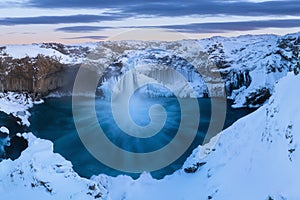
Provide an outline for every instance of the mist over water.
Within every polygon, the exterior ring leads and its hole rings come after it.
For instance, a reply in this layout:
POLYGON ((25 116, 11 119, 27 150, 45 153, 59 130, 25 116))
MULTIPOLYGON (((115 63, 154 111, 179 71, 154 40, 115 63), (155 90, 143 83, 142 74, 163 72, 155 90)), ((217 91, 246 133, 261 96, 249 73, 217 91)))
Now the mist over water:
MULTIPOLYGON (((152 123, 153 127, 161 126, 160 125, 166 114, 166 120, 162 129, 151 137, 144 138, 131 136, 124 130, 118 126, 113 115, 111 107, 111 102, 100 99, 96 100, 96 108, 99 124, 108 138, 116 145, 121 148, 130 152, 141 153, 151 152, 160 149, 169 143, 175 135, 179 127, 181 112, 179 103, 176 98, 150 98, 137 90, 130 99, 128 112, 131 119, 134 124, 141 127, 147 127, 152 123), (152 117, 159 119, 157 120, 151 119, 150 112, 151 108, 153 113, 152 117), (164 109, 163 113, 158 110, 158 105, 164 109)), ((130 120, 125 118, 127 116, 120 116, 126 125, 130 126, 130 123, 125 123, 130 120)), ((139 136, 143 136, 143 131, 135 133, 139 136)), ((127 127, 128 130, 137 131, 133 127, 127 127)), ((122 101, 113 103, 122 104, 122 101)), ((127 106, 125 105, 117 105, 120 106, 127 106)))

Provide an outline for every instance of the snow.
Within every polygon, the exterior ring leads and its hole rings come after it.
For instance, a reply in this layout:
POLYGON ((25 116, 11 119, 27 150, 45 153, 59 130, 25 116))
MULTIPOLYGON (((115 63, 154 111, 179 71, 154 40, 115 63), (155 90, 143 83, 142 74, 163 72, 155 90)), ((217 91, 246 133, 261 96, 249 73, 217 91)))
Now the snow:
MULTIPOLYGON (((209 53, 210 60, 219 59, 226 61, 231 66, 220 70, 221 72, 238 71, 242 71, 249 70, 252 81, 250 85, 247 87, 237 89, 234 93, 235 107, 243 107, 246 101, 246 97, 252 92, 258 89, 265 87, 272 91, 273 91, 273 87, 278 80, 286 75, 290 69, 296 66, 299 60, 289 47, 281 48, 279 46, 280 41, 289 38, 294 39, 285 43, 290 46, 292 41, 300 37, 300 33, 295 33, 284 36, 268 35, 248 35, 228 38, 220 37, 214 37, 212 38, 199 40, 199 44, 209 53), (273 67, 274 71, 270 72, 273 67), (278 52, 280 52, 280 56, 278 52)), ((293 43, 295 49, 299 48, 300 44, 293 43)))
POLYGON ((300 77, 289 74, 282 79, 275 89, 275 93, 271 98, 268 103, 253 113, 239 120, 230 127, 223 131, 207 145, 196 148, 192 154, 187 160, 182 169, 177 171, 173 174, 161 180, 156 180, 146 173, 141 175, 140 179, 134 180, 127 176, 109 177, 105 175, 94 176, 92 179, 107 188, 112 199, 124 199, 128 200, 151 199, 210 199, 223 200, 242 199, 246 200, 261 199, 269 199, 267 198, 294 200, 300 199, 299 187, 300 183, 300 176, 299 172, 300 164, 300 151, 299 147, 300 141, 300 125, 298 122, 300 115, 299 92, 300 77), (184 168, 197 165, 196 163, 205 163, 194 173, 185 173, 184 168))
MULTIPOLYGON (((97 49, 95 54, 99 54, 101 58, 92 59, 88 58, 88 65, 102 66, 99 74, 103 74, 103 69, 109 68, 112 73, 111 81, 107 76, 106 91, 113 88, 108 85, 113 85, 121 78, 124 73, 117 76, 120 67, 111 68, 112 61, 118 63, 122 64, 122 72, 130 70, 133 68, 144 67, 136 74, 139 81, 135 84, 140 85, 140 82, 154 82, 163 86, 171 87, 176 93, 181 92, 176 96, 185 97, 201 97, 207 94, 207 88, 210 96, 224 96, 224 88, 222 85, 230 86, 230 83, 236 85, 233 91, 228 91, 228 98, 233 99, 235 103, 234 107, 257 106, 255 105, 247 104, 247 98, 252 93, 264 88, 272 93, 276 82, 296 67, 299 60, 298 50, 300 45, 296 40, 300 37, 300 33, 296 33, 285 36, 267 35, 258 35, 254 36, 250 35, 229 38, 219 37, 197 40, 184 40, 172 42, 144 42, 134 41, 102 42, 97 49), (165 64, 170 67, 169 61, 167 57, 171 58, 173 56, 178 57, 172 60, 171 67, 175 69, 184 76, 192 87, 194 93, 183 83, 177 83, 175 75, 173 78, 173 83, 169 85, 159 80, 171 80, 172 76, 164 76, 166 70, 157 65, 165 64), (223 74, 222 77, 210 77, 211 73, 217 70, 216 63, 224 63, 219 70, 223 74), (189 70, 188 64, 192 64, 200 74, 203 80, 189 70), (236 74, 241 74, 244 78, 244 82, 238 80, 236 74), (250 75, 249 84, 245 83, 246 73, 250 75), (186 60, 188 62, 184 63, 179 58, 186 60), (166 62, 159 63, 161 58, 166 62)), ((156 87, 152 93, 160 96, 164 96, 165 90, 158 91, 156 87)), ((170 96, 168 92, 166 96, 170 96)))
POLYGON ((70 62, 68 57, 65 55, 53 49, 51 49, 41 48, 40 45, 36 44, 28 44, 26 45, 8 45, 5 50, 5 52, 14 58, 20 59, 23 58, 27 56, 32 57, 36 57, 40 54, 47 56, 55 56, 56 58, 60 58, 62 63, 68 63, 70 62))
MULTIPOLYGON (((170 87, 176 91, 180 97, 201 97, 205 95, 218 96, 224 96, 224 90, 223 84, 230 85, 229 83, 238 83, 238 79, 232 73, 240 73, 245 75, 245 72, 249 72, 251 79, 250 85, 240 85, 228 96, 235 101, 235 107, 254 106, 252 105, 247 105, 246 98, 252 93, 264 87, 272 93, 274 84, 281 78, 285 76, 288 72, 293 70, 299 61, 299 53, 300 43, 296 41, 300 39, 300 33, 295 33, 284 36, 270 35, 247 35, 229 38, 219 37, 197 40, 185 40, 169 42, 147 41, 108 41, 96 43, 87 43, 70 45, 54 44, 8 45, 0 52, 3 57, 5 53, 14 58, 22 58, 26 56, 35 57, 39 54, 58 58, 62 64, 81 64, 85 67, 97 69, 97 73, 102 75, 105 69, 109 68, 113 62, 127 63, 126 69, 129 70, 128 65, 140 65, 151 64, 149 56, 152 53, 157 60, 165 56, 176 56, 184 59, 198 70, 202 76, 203 80, 189 70, 186 65, 175 59, 174 68, 186 77, 188 84, 161 84, 164 86, 170 87), (212 63, 226 63, 220 70, 224 79, 206 76, 217 69, 212 63), (206 92, 208 88, 210 92, 206 92), (87 52, 85 48, 89 49, 87 52)), ((139 82, 143 82, 147 81, 159 83, 160 75, 165 80, 172 76, 163 77, 163 70, 156 66, 159 63, 152 63, 153 68, 139 72, 139 82)), ((155 91, 147 91, 155 95, 163 96, 164 90, 160 91, 155 88, 155 91)), ((116 80, 111 80, 111 84, 116 80)))
MULTIPOLYGON (((82 64, 85 58, 82 57, 78 55, 73 55, 72 53, 66 54, 64 54, 55 49, 51 48, 47 48, 41 44, 25 44, 23 45, 7 45, 5 49, 3 51, 10 56, 14 58, 19 59, 23 58, 27 56, 34 58, 41 54, 45 56, 48 56, 53 57, 57 59, 63 64, 82 64)), ((91 50, 95 48, 98 44, 99 43, 93 43, 95 44, 89 43, 84 43, 80 45, 68 46, 66 46, 67 48, 72 50, 72 49, 76 48, 85 47, 91 49, 91 50)))
MULTIPOLYGON (((7 114, 11 114, 16 117, 20 119, 22 121, 18 123, 20 123, 29 127, 30 123, 29 120, 30 114, 28 110, 33 106, 35 102, 25 93, 20 93, 8 92, 6 93, 0 93, 0 111, 4 112, 7 114)), ((41 100, 36 103, 41 103, 42 101, 41 100)))
POLYGON ((87 47, 91 49, 93 49, 97 48, 97 45, 98 47, 100 43, 98 42, 84 42, 86 43, 72 44, 73 47, 87 47))
POLYGON ((30 125, 29 118, 31 115, 29 111, 27 111, 35 105, 33 104, 40 104, 44 102, 43 99, 35 100, 34 100, 26 93, 7 92, 5 93, 0 93, 0 111, 1 111, 9 115, 10 114, 19 119, 20 119, 19 124, 25 125, 29 127, 30 125))
POLYGON ((29 199, 33 200, 62 199, 84 200, 93 199, 107 199, 106 194, 106 190, 102 187, 98 187, 95 182, 81 177, 73 171, 71 163, 58 154, 53 153, 53 144, 49 141, 36 138, 32 133, 25 133, 21 135, 29 141, 29 147, 23 151, 20 157, 16 161, 8 160, 3 160, 0 164, 0 185, 1 199, 29 199))
POLYGON ((0 132, 4 133, 9 134, 9 130, 5 127, 3 125, 0 129, 0 132))
POLYGON ((0 140, 0 160, 1 162, 2 158, 5 154, 5 146, 10 146, 10 142, 9 131, 6 127, 2 126, 0 129, 0 137, 1 135, 0 140))

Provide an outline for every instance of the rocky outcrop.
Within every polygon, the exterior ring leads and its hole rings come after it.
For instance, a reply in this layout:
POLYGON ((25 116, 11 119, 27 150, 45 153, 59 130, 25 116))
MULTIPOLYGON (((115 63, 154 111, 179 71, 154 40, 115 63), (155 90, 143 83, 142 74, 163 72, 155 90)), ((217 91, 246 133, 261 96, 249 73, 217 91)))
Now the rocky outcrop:
MULTIPOLYGON (((62 88, 66 87, 70 81, 69 76, 74 71, 76 71, 76 67, 71 67, 64 65, 60 63, 59 59, 52 57, 42 55, 38 55, 37 57, 33 58, 27 57, 19 59, 8 57, 1 58, 0 63, 0 92, 10 91, 23 92, 27 92, 37 97, 46 95, 50 92, 62 88)), ((72 74, 75 76, 75 73, 72 74)))
POLYGON ((66 45, 58 43, 41 43, 43 44, 19 45, 12 45, 0 47, 0 92, 10 91, 21 92, 26 92, 36 97, 44 96, 53 91, 65 92, 70 93, 78 70, 83 61, 91 52, 93 48, 98 43, 82 45, 66 45))

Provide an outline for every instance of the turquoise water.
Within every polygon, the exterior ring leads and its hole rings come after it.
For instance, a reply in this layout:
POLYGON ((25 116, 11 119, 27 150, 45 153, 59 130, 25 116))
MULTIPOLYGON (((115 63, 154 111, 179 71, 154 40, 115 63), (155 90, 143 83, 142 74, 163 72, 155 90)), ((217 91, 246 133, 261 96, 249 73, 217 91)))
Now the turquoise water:
MULTIPOLYGON (((30 130, 38 137, 50 140, 54 143, 54 151, 59 153, 72 163, 75 171, 84 177, 89 177, 103 173, 112 176, 116 176, 122 174, 127 174, 136 179, 140 174, 128 174, 108 167, 97 160, 86 150, 80 139, 76 130, 72 114, 72 97, 62 97, 60 98, 50 98, 46 99, 44 104, 35 105, 30 111, 32 115, 30 119, 31 125, 30 130)), ((176 133, 180 122, 180 107, 176 98, 150 98, 142 101, 138 108, 136 105, 129 107, 129 111, 135 123, 142 126, 146 125, 151 121, 147 113, 152 104, 159 104, 163 106, 167 113, 167 117, 165 125, 161 131, 153 137, 147 138, 135 138, 124 133, 116 124, 112 116, 109 102, 102 99, 96 99, 96 111, 99 123, 109 139, 118 146, 126 150, 133 152, 147 152, 159 149, 170 142, 176 133)), ((200 116, 199 127, 197 131, 197 136, 190 147, 180 158, 170 165, 158 171, 151 172, 152 176, 156 178, 161 178, 179 169, 195 147, 202 143, 210 121, 211 115, 210 107, 211 103, 209 98, 198 99, 200 110, 200 116)), ((252 109, 233 109, 229 106, 232 102, 228 101, 226 117, 224 128, 228 127, 235 121, 253 111, 252 109)))

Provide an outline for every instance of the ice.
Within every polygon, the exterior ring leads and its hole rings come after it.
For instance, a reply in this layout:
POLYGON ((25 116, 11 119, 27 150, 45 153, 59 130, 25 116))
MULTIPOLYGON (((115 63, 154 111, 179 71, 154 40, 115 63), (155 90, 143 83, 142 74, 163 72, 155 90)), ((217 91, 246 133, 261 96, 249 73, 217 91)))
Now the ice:
POLYGON ((124 74, 117 77, 113 76, 103 82, 100 88, 106 97, 110 97, 111 90, 114 94, 126 90, 130 93, 134 93, 133 88, 137 89, 147 85, 145 93, 153 97, 163 97, 175 95, 182 98, 191 97, 198 97, 203 95, 203 91, 207 90, 201 75, 197 73, 195 69, 190 69, 186 66, 177 65, 173 66, 169 66, 165 64, 157 63, 157 59, 164 56, 172 57, 171 54, 159 51, 133 51, 127 54, 126 59, 122 59, 123 64, 122 73, 124 74), (148 57, 157 57, 152 60, 148 57), (162 87, 157 87, 156 85, 160 85, 162 87), (115 85, 119 85, 116 88, 115 85))

